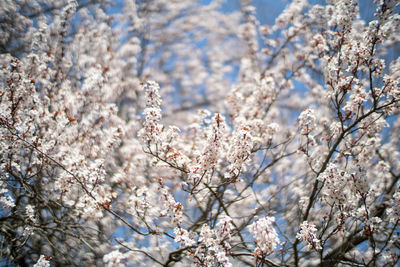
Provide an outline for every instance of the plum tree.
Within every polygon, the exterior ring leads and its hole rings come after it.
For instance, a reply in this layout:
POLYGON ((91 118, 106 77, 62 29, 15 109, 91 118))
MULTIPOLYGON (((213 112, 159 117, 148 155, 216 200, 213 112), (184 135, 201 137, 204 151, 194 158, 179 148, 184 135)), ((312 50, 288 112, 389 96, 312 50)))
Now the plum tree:
POLYGON ((357 0, 332 0, 317 4, 306 0, 292 0, 271 26, 261 24, 258 19, 261 15, 249 0, 241 0, 237 10, 226 6, 234 2, 184 0, 127 0, 122 3, 105 0, 18 0, 0 2, 0 169, 0 236, 1 264, 15 266, 296 266, 397 266, 399 258, 400 189, 400 117, 400 60, 399 55, 400 27, 399 2, 394 0, 369 1, 376 10, 370 21, 362 20, 357 0))

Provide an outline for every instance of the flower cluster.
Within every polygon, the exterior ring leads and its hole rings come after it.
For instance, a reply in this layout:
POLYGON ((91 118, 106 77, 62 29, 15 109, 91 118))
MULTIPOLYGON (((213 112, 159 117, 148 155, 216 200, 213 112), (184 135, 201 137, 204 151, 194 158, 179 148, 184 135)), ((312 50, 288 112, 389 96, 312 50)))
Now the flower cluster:
MULTIPOLYGON (((352 87, 352 89, 350 97, 347 103, 344 107, 343 109, 350 112, 357 113, 358 108, 365 102, 368 100, 369 94, 365 92, 365 90, 363 86, 359 84, 356 84, 356 85, 352 87)), ((355 80, 354 83, 358 83, 355 80)), ((349 119, 345 117, 344 119, 349 119)))
POLYGON ((229 267, 233 265, 230 262, 228 257, 230 252, 231 247, 229 243, 233 230, 232 219, 228 217, 224 217, 217 223, 215 231, 206 224, 203 225, 200 233, 198 241, 200 245, 196 250, 193 257, 197 258, 196 266, 211 266, 215 264, 229 267))
POLYGON ((103 260, 105 264, 105 266, 110 267, 122 267, 126 265, 122 262, 126 259, 125 258, 124 254, 117 250, 115 250, 111 252, 105 255, 104 254, 103 260))
POLYGON ((213 169, 217 163, 218 158, 218 154, 220 153, 221 144, 225 126, 225 121, 224 117, 217 113, 212 120, 212 126, 207 138, 207 147, 203 151, 199 164, 204 170, 213 169))
POLYGON ((161 133, 163 129, 163 125, 160 123, 161 119, 161 109, 160 107, 161 103, 161 99, 159 93, 159 86, 156 82, 152 81, 147 81, 143 87, 145 91, 147 107, 144 111, 145 119, 143 124, 144 128, 139 132, 139 134, 143 141, 147 144, 160 142, 161 133))
POLYGON ((175 227, 177 228, 174 228, 175 237, 174 241, 180 244, 180 246, 185 247, 189 247, 195 244, 196 242, 190 235, 190 233, 186 230, 180 227, 175 227))
POLYGON ((276 19, 273 29, 274 30, 283 29, 281 28, 287 27, 290 22, 301 17, 301 13, 303 10, 307 5, 307 1, 303 0, 295 0, 287 6, 283 12, 276 19))
POLYGON ((253 139, 250 132, 249 127, 243 125, 239 130, 235 131, 231 145, 228 152, 228 158, 231 163, 229 167, 230 172, 231 172, 230 176, 234 177, 238 176, 243 167, 244 164, 251 154, 251 150, 253 145, 253 139))
POLYGON ((261 76, 257 90, 254 93, 255 100, 260 103, 267 104, 272 104, 275 99, 278 93, 276 84, 273 77, 270 75, 266 76, 261 76))
POLYGON ((35 267, 50 267, 50 262, 46 256, 42 255, 41 255, 38 261, 32 266, 35 267))
POLYGON ((211 120, 211 127, 208 127, 207 137, 207 141, 204 148, 199 156, 197 161, 191 166, 190 171, 190 181, 196 184, 209 172, 213 170, 218 162, 218 157, 221 153, 221 148, 225 127, 225 121, 224 117, 217 113, 211 120))
POLYGON ((332 1, 334 4, 334 6, 331 6, 329 11, 332 12, 331 18, 328 22, 329 27, 334 27, 336 26, 341 29, 348 31, 349 31, 349 29, 358 12, 358 5, 356 1, 350 0, 341 0, 337 1, 332 1))
POLYGON ((33 206, 31 205, 27 205, 26 208, 26 215, 28 219, 29 221, 30 219, 30 221, 35 223, 37 220, 35 215, 35 211, 33 206))
POLYGON ((240 0, 240 5, 225 8, 223 0, 203 1, 160 0, 142 1, 0 0, 0 180, 1 261, 11 265, 62 266, 68 265, 145 266, 240 266, 250 262, 255 255, 255 265, 287 266, 316 265, 339 265, 350 259, 354 265, 395 266, 398 260, 400 196, 398 192, 400 145, 398 134, 400 130, 400 61, 393 52, 400 41, 399 0, 329 0, 322 5, 306 0, 291 0, 273 26, 261 17, 265 1, 240 0), (376 4, 376 14, 363 15, 364 7, 376 4), (280 238, 275 218, 286 237, 276 253, 280 238))
POLYGON ((329 202, 335 203, 339 205, 343 205, 349 201, 348 196, 349 198, 348 185, 352 180, 351 176, 347 172, 340 170, 335 164, 331 163, 326 167, 324 172, 317 179, 324 182, 323 199, 329 202))
POLYGON ((8 190, 5 185, 3 187, 3 181, 0 181, 0 203, 3 209, 8 209, 14 207, 15 205, 14 199, 9 195, 8 190))
POLYGON ((280 242, 276 231, 273 226, 275 219, 274 217, 263 217, 249 225, 249 230, 254 236, 254 241, 257 246, 254 252, 257 257, 261 255, 268 255, 274 252, 276 247, 280 242))
POLYGON ((150 207, 150 204, 148 198, 148 190, 145 186, 141 188, 133 188, 132 192, 128 200, 129 207, 128 211, 132 214, 134 214, 139 216, 143 216, 150 207))
POLYGON ((300 225, 300 229, 296 236, 297 239, 302 240, 307 244, 308 249, 313 249, 320 250, 322 249, 320 240, 316 237, 317 230, 314 224, 311 224, 306 221, 305 221, 300 225))
POLYGON ((390 222, 394 224, 397 224, 400 220, 400 192, 397 192, 393 195, 393 199, 390 201, 392 205, 391 206, 387 211, 386 211, 390 219, 390 222))
POLYGON ((300 115, 298 119, 299 122, 300 132, 303 135, 309 135, 316 127, 316 118, 313 110, 311 109, 305 109, 300 115))
POLYGON ((256 53, 258 49, 257 34, 257 30, 258 22, 255 16, 255 7, 249 4, 251 2, 249 1, 242 1, 242 10, 246 19, 246 23, 240 25, 239 28, 239 37, 247 42, 249 53, 252 54, 256 53))
POLYGON ((160 178, 158 181, 160 185, 160 187, 161 199, 164 204, 165 209, 161 211, 161 216, 166 216, 168 215, 173 218, 171 222, 178 224, 179 226, 182 222, 183 218, 183 205, 179 202, 177 202, 174 198, 169 192, 162 179, 160 178))

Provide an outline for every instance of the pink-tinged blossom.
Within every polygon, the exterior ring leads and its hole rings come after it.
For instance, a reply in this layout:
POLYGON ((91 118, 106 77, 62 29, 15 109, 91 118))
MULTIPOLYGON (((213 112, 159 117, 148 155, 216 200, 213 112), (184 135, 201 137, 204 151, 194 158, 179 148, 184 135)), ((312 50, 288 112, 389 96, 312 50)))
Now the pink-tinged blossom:
POLYGON ((125 266, 124 262, 125 258, 124 254, 122 253, 118 250, 115 250, 111 252, 105 255, 104 254, 103 261, 107 267, 121 267, 125 266))
POLYGON ((270 266, 339 265, 350 259, 354 265, 395 266, 399 262, 397 229, 400 223, 399 164, 400 61, 393 52, 399 42, 400 18, 397 0, 375 0, 376 11, 366 22, 357 5, 374 5, 373 1, 329 0, 323 6, 307 0, 292 0, 272 26, 260 26, 261 4, 251 6, 251 0, 240 0, 240 8, 232 12, 222 8, 224 0, 206 1, 157 0, 147 1, 122 1, 117 13, 109 9, 111 1, 79 1, 81 5, 69 0, 2 0, 0 4, 0 201, 2 227, 0 252, 4 260, 12 265, 33 265, 42 253, 50 251, 52 258, 41 256, 37 265, 88 265, 127 266, 241 266, 244 262, 270 266), (279 239, 274 219, 267 214, 273 214, 284 227, 285 240, 276 252, 279 239), (163 90, 151 79, 163 84, 163 90), (293 114, 300 114, 296 124, 293 114), (255 253, 248 253, 253 246, 255 253))
POLYGON ((34 264, 33 267, 50 267, 50 262, 47 258, 46 256, 42 255, 41 255, 38 261, 36 261, 38 262, 34 264))
POLYGON ((278 88, 272 76, 268 76, 264 77, 261 77, 257 90, 254 92, 254 96, 255 100, 259 103, 266 104, 270 104, 274 102, 276 97, 278 93, 278 88))
POLYGON ((175 242, 179 243, 181 247, 189 247, 195 244, 196 242, 190 235, 190 233, 186 230, 180 227, 176 227, 175 229, 174 227, 175 238, 175 242))
POLYGON ((351 180, 351 176, 347 172, 340 170, 335 164, 331 163, 326 167, 324 172, 317 179, 324 182, 323 195, 323 199, 329 203, 344 204, 349 201, 348 196, 347 185, 351 180))
POLYGON ((257 31, 258 21, 255 15, 255 7, 249 4, 251 3, 247 1, 243 1, 241 2, 242 6, 242 10, 244 17, 246 21, 245 23, 240 25, 238 30, 239 32, 239 37, 245 41, 246 41, 249 51, 250 54, 254 54, 258 51, 259 47, 258 48, 257 31))
POLYGON ((252 223, 249 227, 249 231, 253 234, 255 243, 257 247, 254 252, 256 256, 262 254, 267 255, 272 254, 275 250, 280 241, 279 240, 278 235, 273 225, 275 222, 275 217, 264 217, 252 223))
POLYGON ((319 54, 324 52, 328 50, 328 47, 325 38, 320 34, 316 34, 313 38, 313 46, 314 46, 316 50, 319 54))
POLYGON ((143 123, 143 129, 139 133, 139 134, 143 141, 147 144, 153 143, 157 143, 161 141, 160 139, 161 133, 163 129, 163 125, 160 123, 161 119, 161 107, 160 109, 161 102, 161 98, 159 94, 159 86, 156 82, 152 81, 148 81, 143 87, 144 88, 147 106, 144 111, 145 119, 143 123))
POLYGON ((219 152, 220 154, 221 143, 225 127, 225 118, 219 114, 216 114, 212 120, 212 126, 208 134, 207 141, 207 145, 203 151, 199 164, 204 170, 208 170, 214 168, 217 163, 219 152))
POLYGON ((330 138, 333 139, 334 139, 338 137, 342 130, 342 126, 340 122, 332 122, 329 129, 330 131, 330 135, 331 133, 330 138))
POLYGON ((311 109, 305 109, 300 115, 298 119, 299 123, 300 133, 303 135, 307 135, 313 131, 316 127, 316 119, 314 111, 311 109))
POLYGON ((191 166, 190 171, 190 182, 197 184, 205 175, 213 170, 218 162, 218 156, 222 153, 221 148, 222 140, 224 136, 225 128, 225 118, 218 113, 211 119, 211 126, 207 127, 206 136, 207 136, 207 140, 205 145, 201 152, 197 151, 201 153, 198 157, 198 160, 191 166))
POLYGON ((390 219, 390 222, 393 224, 398 224, 400 221, 400 192, 396 192, 393 196, 393 197, 390 201, 391 206, 386 211, 387 214, 390 219))
POLYGON ((308 249, 313 249, 320 250, 322 249, 321 245, 321 241, 317 238, 316 234, 318 230, 317 229, 315 225, 306 221, 305 221, 300 225, 300 229, 296 236, 297 239, 301 240, 306 244, 307 244, 308 249))
POLYGON ((229 167, 231 177, 235 177, 239 175, 240 171, 242 171, 244 164, 251 154, 251 150, 253 146, 253 138, 251 135, 250 130, 248 126, 242 125, 239 129, 234 132, 233 136, 233 140, 231 141, 231 145, 228 152, 228 158, 231 163, 229 167))
POLYGON ((232 233, 234 229, 231 218, 227 216, 223 216, 216 225, 216 235, 219 239, 223 240, 228 241, 231 239, 231 233, 232 233))
POLYGON ((213 230, 209 225, 205 224, 202 226, 198 241, 200 246, 196 250, 194 254, 195 258, 199 259, 196 266, 204 266, 201 264, 205 264, 205 266, 211 266, 215 264, 219 264, 222 266, 232 266, 232 265, 229 259, 229 255, 231 247, 229 243, 231 239, 231 235, 233 231, 232 219, 228 217, 224 217, 216 224, 216 230, 213 230))
POLYGON ((351 88, 351 92, 350 97, 347 103, 344 107, 343 109, 350 112, 357 113, 358 108, 365 102, 368 100, 369 94, 367 93, 362 85, 357 84, 351 88))
POLYGON ((380 228, 381 222, 382 224, 382 219, 379 217, 372 217, 369 221, 369 228, 372 233, 379 233, 381 229, 380 228))
POLYGON ((349 31, 351 28, 353 20, 355 19, 358 12, 358 4, 356 1, 352 0, 333 0, 329 2, 331 2, 335 5, 331 7, 330 13, 331 12, 333 12, 331 16, 331 18, 328 22, 329 27, 337 27, 341 30, 344 30, 349 31))
POLYGON ((199 238, 199 242, 200 242, 206 246, 209 247, 211 247, 215 241, 214 238, 214 233, 212 229, 206 224, 204 224, 201 229, 200 235, 199 238))
POLYGON ((144 187, 137 189, 135 188, 131 191, 133 191, 128 199, 129 208, 128 212, 129 212, 134 215, 143 216, 150 207, 150 204, 148 198, 148 188, 144 187))
POLYGON ((36 223, 37 219, 36 219, 34 207, 31 205, 27 205, 26 208, 26 215, 29 220, 34 223, 36 223))
POLYGON ((162 179, 159 179, 158 181, 160 185, 160 189, 159 189, 161 194, 160 199, 163 203, 164 208, 161 212, 161 216, 168 216, 172 217, 172 222, 179 225, 182 223, 183 217, 183 205, 179 202, 175 201, 174 197, 170 194, 162 179))
POLYGON ((4 182, 0 181, 0 204, 4 210, 5 209, 13 208, 15 205, 14 199, 9 195, 8 190, 5 186, 5 184, 3 187, 3 183, 4 182))
POLYGON ((383 92, 387 94, 387 96, 391 98, 396 99, 400 98, 400 76, 398 73, 400 72, 400 60, 398 60, 398 67, 396 67, 396 69, 397 73, 396 74, 394 70, 393 73, 393 78, 391 76, 387 75, 384 76, 383 80, 384 84, 383 88, 383 92), (399 75, 399 77, 396 78, 398 79, 393 79, 396 77, 395 75, 399 75))
POLYGON ((308 2, 307 0, 296 0, 292 2, 291 2, 278 17, 275 21, 275 24, 272 29, 275 30, 281 29, 288 26, 292 21, 301 16, 301 13, 303 9, 307 6, 308 2))

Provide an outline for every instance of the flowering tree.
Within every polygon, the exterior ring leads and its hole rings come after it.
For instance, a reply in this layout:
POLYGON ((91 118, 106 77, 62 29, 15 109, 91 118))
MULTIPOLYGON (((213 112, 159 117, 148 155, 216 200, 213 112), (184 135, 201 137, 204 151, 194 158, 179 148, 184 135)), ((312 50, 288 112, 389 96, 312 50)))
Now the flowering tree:
POLYGON ((193 0, 181 1, 177 0, 125 1, 122 8, 112 7, 113 1, 15 0, 0 3, 0 141, 0 225, 1 263, 19 266, 60 266, 73 265, 126 266, 396 266, 400 256, 400 138, 400 60, 399 56, 400 18, 396 0, 376 0, 374 18, 367 22, 360 18, 358 4, 355 0, 331 0, 321 4, 312 4, 305 0, 295 0, 289 3, 272 27, 258 23, 256 10, 249 0, 242 0, 238 11, 226 12, 223 1, 216 0, 206 4, 193 0))

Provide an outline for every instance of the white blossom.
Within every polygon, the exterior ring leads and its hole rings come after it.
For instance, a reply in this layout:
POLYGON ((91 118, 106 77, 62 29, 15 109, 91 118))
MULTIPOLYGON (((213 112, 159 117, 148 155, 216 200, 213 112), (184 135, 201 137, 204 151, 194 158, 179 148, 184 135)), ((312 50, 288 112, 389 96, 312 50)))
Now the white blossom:
POLYGON ((125 258, 123 254, 119 251, 117 250, 115 250, 111 252, 105 255, 104 254, 103 260, 106 266, 109 267, 121 267, 126 265, 122 262, 125 258))
POLYGON ((241 0, 239 5, 228 5, 224 0, 202 1, 160 0, 144 1, 4 0, 0 2, 0 156, 1 261, 11 265, 58 266, 101 265, 101 259, 105 266, 151 266, 155 265, 198 266, 237 266, 245 262, 260 266, 340 265, 351 259, 355 265, 395 266, 398 261, 400 194, 397 187, 400 170, 400 111, 400 60, 395 52, 400 40, 399 0, 329 0, 323 4, 305 0, 291 0, 279 15, 268 9, 268 15, 275 23, 269 26, 265 18, 266 1, 241 0), (367 16, 364 10, 376 10, 367 16))
POLYGON ((39 259, 33 266, 34 267, 50 267, 50 261, 46 259, 47 258, 43 255, 41 255, 39 259))
POLYGON ((316 234, 318 230, 314 224, 311 224, 306 221, 305 221, 300 225, 300 229, 296 236, 296 238, 301 240, 305 243, 307 244, 308 249, 313 249, 320 250, 322 249, 320 240, 317 238, 316 234))
POLYGON ((274 252, 276 248, 280 241, 279 240, 278 235, 276 231, 273 227, 275 221, 275 217, 264 217, 252 223, 249 227, 249 231, 253 234, 254 238, 254 242, 255 242, 257 246, 255 250, 255 254, 258 255, 263 253, 268 255, 274 252))
POLYGON ((313 110, 311 109, 305 109, 300 115, 298 120, 299 120, 300 133, 303 135, 307 135, 313 131, 316 127, 316 118, 313 110))

